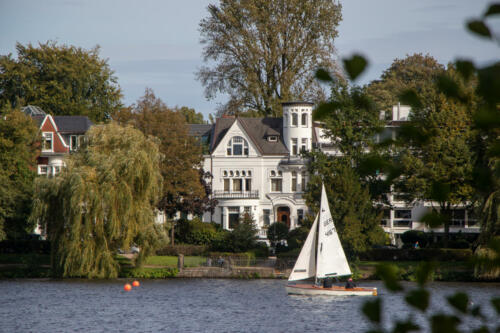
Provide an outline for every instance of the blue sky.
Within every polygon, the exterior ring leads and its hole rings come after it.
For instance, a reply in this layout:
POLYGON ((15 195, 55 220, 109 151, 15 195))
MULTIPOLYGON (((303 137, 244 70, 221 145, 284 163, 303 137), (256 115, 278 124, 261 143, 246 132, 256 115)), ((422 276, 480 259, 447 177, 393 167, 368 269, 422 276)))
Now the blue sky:
MULTIPOLYGON (((208 102, 204 97, 203 88, 195 77, 195 73, 202 64, 198 27, 199 21, 207 15, 206 6, 216 0, 188 0, 184 1, 150 0, 0 0, 0 54, 15 53, 15 43, 42 42, 49 40, 89 48, 100 45, 102 58, 109 58, 110 67, 114 70, 124 94, 124 104, 131 104, 143 95, 145 87, 150 87, 169 106, 190 106, 206 115, 214 111, 218 102, 224 102, 224 96, 208 102)), ((430 54, 444 64, 457 58, 469 58, 480 64, 498 58, 499 48, 495 44, 474 37, 464 30, 464 20, 481 15, 489 2, 485 0, 346 0, 341 2, 343 6, 343 16, 336 45, 340 58, 359 51, 370 60, 369 70, 359 79, 362 84, 378 78, 394 59, 417 52, 430 54)), ((496 30, 498 21, 493 22, 496 30)))

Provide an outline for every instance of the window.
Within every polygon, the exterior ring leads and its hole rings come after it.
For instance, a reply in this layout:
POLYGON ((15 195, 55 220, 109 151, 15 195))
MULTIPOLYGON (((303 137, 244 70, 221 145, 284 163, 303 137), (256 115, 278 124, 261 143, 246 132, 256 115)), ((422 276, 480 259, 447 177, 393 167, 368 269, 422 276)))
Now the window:
POLYGON ((275 177, 276 175, 276 171, 272 170, 270 173, 271 177, 275 177))
POLYGON ((233 179, 233 191, 237 192, 241 192, 242 190, 242 179, 233 179))
POLYGON ((268 136, 268 141, 271 142, 277 142, 277 136, 273 135, 269 135, 271 136, 268 136))
POLYGON ((298 142, 297 144, 297 140, 298 139, 294 138, 292 140, 292 155, 297 155, 298 153, 297 148, 298 150, 297 146, 298 142))
POLYGON ((292 192, 296 192, 297 190, 297 173, 295 171, 293 172, 292 173, 291 190, 292 192))
POLYGON ((271 179, 271 191, 274 192, 282 192, 282 179, 278 179, 274 178, 276 179, 271 179))
POLYGON ((226 179, 228 178, 224 179, 224 190, 225 192, 229 192, 230 190, 230 179, 226 179))
POLYGON ((264 226, 269 226, 270 224, 270 210, 268 209, 264 209, 263 212, 263 222, 264 226))
POLYGON ((246 172, 244 169, 241 173, 241 174, 244 178, 246 176, 246 172))
POLYGON ((245 179, 245 187, 246 191, 251 191, 251 179, 247 179, 249 178, 245 179))
POLYGON ((229 229, 234 229, 239 223, 239 218, 240 216, 239 211, 239 207, 228 207, 229 229))
POLYGON ((251 206, 245 206, 244 209, 244 213, 250 216, 251 212, 251 206))
POLYGON ((298 209, 297 212, 298 220, 298 224, 301 225, 304 217, 304 210, 302 209, 298 209))
POLYGON ((247 174, 250 178, 252 175, 252 174, 251 170, 249 170, 248 169, 247 174))
POLYGON ((248 143, 244 138, 239 136, 236 136, 229 140, 227 147, 227 155, 230 156, 248 156, 248 143))
POLYGON ((305 191, 306 189, 306 184, 307 186, 306 179, 306 173, 305 171, 301 173, 301 178, 302 178, 301 182, 302 186, 302 191, 305 191))
POLYGON ((301 141, 301 152, 303 152, 307 151, 307 138, 302 138, 301 141))
POLYGON ((239 170, 235 171, 235 176, 238 177, 240 176, 240 172, 238 171, 239 170))
POLYGON ((288 115, 286 114, 284 114, 284 127, 288 127, 288 115))
POLYGON ((228 173, 225 169, 223 172, 223 176, 226 177, 228 176, 228 173))
POLYGON ((395 218, 398 219, 411 219, 411 210, 395 210, 395 218))
POLYGON ((48 166, 46 165, 40 165, 39 168, 39 175, 47 175, 48 173, 48 166))
POLYGON ((307 122, 308 114, 306 113, 302 113, 301 116, 301 122, 302 126, 307 126, 307 122))
POLYGON ((59 166, 54 166, 54 174, 56 174, 60 173, 61 169, 61 167, 59 166))
POLYGON ((298 126, 298 114, 296 113, 292 113, 292 126, 298 126))
POLYGON ((42 151, 53 151, 53 133, 51 132, 44 132, 42 135, 42 151))
POLYGON ((72 151, 76 151, 78 147, 78 136, 74 135, 71 135, 70 138, 70 150, 72 151))

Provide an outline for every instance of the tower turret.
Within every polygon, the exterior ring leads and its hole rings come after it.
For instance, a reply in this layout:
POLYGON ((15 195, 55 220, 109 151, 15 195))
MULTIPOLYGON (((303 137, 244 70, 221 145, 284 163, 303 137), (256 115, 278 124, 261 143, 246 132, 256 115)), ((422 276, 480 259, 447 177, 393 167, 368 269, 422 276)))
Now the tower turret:
POLYGON ((310 151, 312 146, 312 109, 314 104, 309 102, 298 101, 296 102, 288 102, 282 103, 283 113, 283 139, 292 156, 300 155, 301 150, 310 151))

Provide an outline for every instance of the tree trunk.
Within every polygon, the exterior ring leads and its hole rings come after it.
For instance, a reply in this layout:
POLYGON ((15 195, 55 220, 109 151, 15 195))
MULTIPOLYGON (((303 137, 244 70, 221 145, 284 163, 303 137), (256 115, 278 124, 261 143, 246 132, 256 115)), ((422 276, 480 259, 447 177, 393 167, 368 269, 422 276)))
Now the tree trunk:
POLYGON ((175 220, 172 220, 171 235, 171 245, 174 246, 175 244, 174 237, 175 239, 175 220))

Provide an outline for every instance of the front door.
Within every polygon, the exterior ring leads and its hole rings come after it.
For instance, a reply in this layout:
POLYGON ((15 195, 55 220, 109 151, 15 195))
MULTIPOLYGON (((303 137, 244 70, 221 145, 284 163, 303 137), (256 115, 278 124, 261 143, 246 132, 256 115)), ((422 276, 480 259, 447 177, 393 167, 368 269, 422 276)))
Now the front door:
POLYGON ((290 211, 289 207, 285 207, 278 207, 277 212, 277 220, 278 222, 282 222, 286 224, 289 229, 290 227, 290 211))

